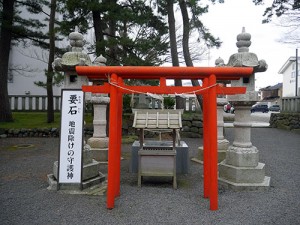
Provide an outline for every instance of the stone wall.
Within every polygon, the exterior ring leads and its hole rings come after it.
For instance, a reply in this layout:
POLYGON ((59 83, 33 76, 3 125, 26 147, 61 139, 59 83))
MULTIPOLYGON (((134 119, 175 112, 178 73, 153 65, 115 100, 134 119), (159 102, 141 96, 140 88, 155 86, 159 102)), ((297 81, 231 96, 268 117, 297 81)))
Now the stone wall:
POLYGON ((23 128, 19 129, 5 129, 1 128, 0 131, 0 137, 4 138, 7 137, 59 137, 59 129, 57 128, 39 128, 27 129, 23 128))
POLYGON ((274 128, 278 128, 290 130, 299 131, 300 133, 300 113, 272 113, 270 119, 270 126, 274 128))
MULTIPOLYGON (((6 129, 0 128, 0 138, 9 137, 59 137, 60 128, 45 128, 23 129, 6 129)), ((203 122, 202 115, 194 113, 187 114, 182 114, 182 123, 183 127, 180 133, 181 137, 196 138, 201 138, 203 133, 203 122)), ((123 117, 122 135, 138 135, 138 132, 132 127, 133 121, 133 115, 123 117)), ((85 137, 93 136, 93 126, 85 126, 84 133, 85 137)), ((145 137, 150 138, 157 136, 157 134, 150 132, 145 132, 145 137)))
MULTIPOLYGON (((0 128, 0 138, 15 137, 59 137, 60 128, 39 128, 27 129, 23 128, 19 129, 6 129, 0 128)), ((93 127, 85 127, 84 130, 84 135, 85 137, 89 137, 92 136, 93 132, 93 127)))
POLYGON ((202 137, 203 131, 203 120, 202 115, 198 114, 183 114, 182 119, 182 125, 183 127, 180 134, 181 134, 181 137, 196 138, 202 137))
MULTIPOLYGON (((202 137, 203 131, 203 124, 202 115, 195 113, 186 113, 182 115, 182 129, 180 133, 181 137, 196 138, 202 137)), ((132 126, 133 122, 133 115, 129 116, 124 118, 126 119, 123 118, 123 122, 122 131, 123 135, 138 135, 138 134, 132 126)), ((156 136, 157 134, 150 132, 145 131, 145 137, 148 138, 152 138, 156 136)))

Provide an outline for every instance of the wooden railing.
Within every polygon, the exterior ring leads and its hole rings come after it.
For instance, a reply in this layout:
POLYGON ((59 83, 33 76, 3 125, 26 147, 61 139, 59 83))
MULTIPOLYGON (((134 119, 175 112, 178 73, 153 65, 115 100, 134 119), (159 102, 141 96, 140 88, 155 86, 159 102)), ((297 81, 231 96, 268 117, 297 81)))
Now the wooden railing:
POLYGON ((296 112, 300 113, 300 96, 296 96, 298 97, 286 97, 282 98, 282 110, 280 111, 285 112, 296 112))
MULTIPOLYGON (((47 109, 47 104, 48 98, 47 96, 33 95, 10 95, 9 98, 11 109, 13 111, 46 111, 47 109)), ((195 98, 191 97, 192 98, 186 99, 186 107, 183 111, 195 111, 197 107, 195 98)), ((147 98, 147 102, 149 102, 149 108, 158 109, 156 108, 161 108, 161 102, 154 99, 151 100, 148 96, 147 98)), ((53 98, 54 104, 54 110, 56 111, 60 111, 61 97, 62 96, 54 96, 54 100, 53 98)), ((138 100, 136 96, 136 100, 138 100)))
MULTIPOLYGON (((48 98, 47 96, 31 95, 9 95, 9 100, 12 112, 13 111, 46 111, 47 109, 47 104, 48 98)), ((61 98, 60 96, 54 96, 53 99, 54 103, 53 104, 55 112, 60 110, 61 98)))

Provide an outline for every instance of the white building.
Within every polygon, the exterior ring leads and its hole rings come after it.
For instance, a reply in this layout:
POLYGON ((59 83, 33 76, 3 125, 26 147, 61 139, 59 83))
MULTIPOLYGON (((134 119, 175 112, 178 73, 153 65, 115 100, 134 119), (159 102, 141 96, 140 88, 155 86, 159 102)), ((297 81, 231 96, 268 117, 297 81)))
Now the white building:
MULTIPOLYGON (((28 40, 24 47, 22 43, 19 43, 11 46, 10 56, 9 60, 8 83, 8 95, 33 95, 46 96, 47 94, 45 88, 35 85, 34 82, 42 81, 42 82, 46 83, 45 69, 47 70, 49 54, 49 51, 41 48, 32 44, 32 41, 28 40)), ((28 12, 26 8, 22 8, 20 14, 24 18, 38 19, 44 22, 46 26, 43 28, 43 32, 47 33, 49 28, 48 23, 41 14, 33 14, 28 12)), ((61 95, 61 87, 53 86, 53 92, 54 96, 61 95)), ((44 9, 45 12, 49 13, 49 8, 45 6, 44 9)), ((66 43, 61 42, 55 44, 58 46, 66 43)))
MULTIPOLYGON (((35 46, 31 46, 27 48, 23 48, 22 46, 12 46, 10 53, 9 68, 10 68, 8 78, 8 95, 39 95, 46 96, 46 89, 42 87, 37 86, 34 82, 42 81, 42 82, 46 83, 45 71, 47 68, 48 52, 40 48, 35 46)), ((54 95, 60 95, 60 87, 53 86, 53 91, 54 95)))
POLYGON ((296 85, 297 87, 297 93, 299 97, 300 95, 300 66, 299 61, 300 63, 300 57, 298 57, 298 73, 297 86, 296 83, 296 57, 290 57, 284 64, 281 68, 278 73, 283 75, 283 84, 282 97, 295 97, 296 91, 296 85))

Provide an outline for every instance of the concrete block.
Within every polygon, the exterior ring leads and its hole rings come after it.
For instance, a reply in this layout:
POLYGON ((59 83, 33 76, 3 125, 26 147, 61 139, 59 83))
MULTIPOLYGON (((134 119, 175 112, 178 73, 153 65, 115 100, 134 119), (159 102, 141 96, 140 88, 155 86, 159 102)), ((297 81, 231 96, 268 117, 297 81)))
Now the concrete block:
POLYGON ((103 149, 104 148, 108 148, 109 138, 105 137, 106 138, 98 138, 92 137, 87 140, 87 144, 90 145, 91 148, 99 148, 103 149))
POLYGON ((106 162, 107 164, 108 160, 108 148, 91 148, 92 157, 96 160, 103 163, 104 162, 106 162))
POLYGON ((100 167, 100 162, 99 162, 95 160, 93 160, 93 162, 89 164, 84 165, 83 167, 82 176, 82 180, 84 181, 90 179, 99 175, 100 167))
POLYGON ((232 146, 230 146, 227 151, 226 158, 226 164, 239 167, 255 167, 258 165, 259 157, 259 153, 256 147, 253 146, 248 148, 244 148, 232 146))
POLYGON ((261 163, 260 163, 255 167, 238 167, 226 164, 225 165, 225 161, 224 161, 219 164, 219 177, 235 183, 259 183, 263 182, 265 175, 265 164, 261 163))
MULTIPOLYGON (((82 179, 83 181, 97 176, 99 175, 100 167, 100 162, 96 161, 97 160, 92 160, 92 162, 83 166, 82 177, 82 179)), ((55 161, 53 167, 53 174, 55 178, 56 180, 58 176, 58 161, 55 161)))
POLYGON ((229 149, 229 144, 230 144, 228 140, 227 139, 223 139, 221 140, 217 140, 218 151, 223 150, 227 151, 228 147, 229 149))
POLYGON ((271 178, 267 176, 266 175, 261 183, 237 183, 227 180, 223 178, 219 177, 218 183, 220 187, 225 187, 223 188, 230 189, 236 191, 264 191, 269 189, 270 187, 270 182, 271 178))
POLYGON ((48 190, 55 191, 57 190, 57 181, 54 176, 53 174, 48 174, 47 177, 48 178, 48 182, 49 186, 47 188, 48 190))
MULTIPOLYGON (((218 148, 218 163, 222 162, 226 157, 226 150, 219 150, 218 148)), ((203 153, 203 146, 202 146, 198 148, 198 159, 203 162, 203 156, 204 158, 203 153)))

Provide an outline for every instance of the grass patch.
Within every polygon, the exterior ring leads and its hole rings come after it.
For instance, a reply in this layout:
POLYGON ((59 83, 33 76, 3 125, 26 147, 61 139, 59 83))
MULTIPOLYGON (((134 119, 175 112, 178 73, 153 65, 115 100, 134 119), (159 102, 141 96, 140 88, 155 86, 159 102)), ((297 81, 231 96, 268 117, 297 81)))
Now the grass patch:
MULTIPOLYGON (((12 122, 0 122, 0 128, 9 129, 18 129, 25 128, 23 129, 42 128, 54 128, 52 127, 59 128, 60 126, 60 112, 55 112, 54 115, 54 122, 52 123, 47 123, 47 113, 45 112, 13 112, 13 117, 14 121, 12 122)), ((92 116, 90 114, 86 114, 85 116, 85 120, 87 124, 92 124, 92 120, 93 120, 92 116)))
POLYGON ((138 140, 138 136, 132 135, 128 135, 130 136, 123 136, 122 139, 122 144, 131 144, 135 141, 138 140))

